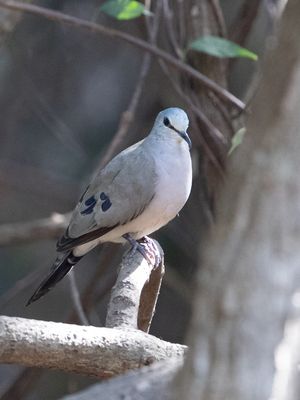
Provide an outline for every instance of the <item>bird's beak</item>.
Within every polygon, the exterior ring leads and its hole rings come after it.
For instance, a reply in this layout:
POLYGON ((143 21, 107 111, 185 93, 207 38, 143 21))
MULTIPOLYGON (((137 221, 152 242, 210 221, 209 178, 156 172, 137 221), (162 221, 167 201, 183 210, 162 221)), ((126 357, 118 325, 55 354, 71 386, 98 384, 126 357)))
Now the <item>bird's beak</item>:
POLYGON ((192 147, 192 143, 190 138, 187 133, 188 132, 182 131, 178 131, 178 133, 187 143, 189 147, 190 150, 192 147))

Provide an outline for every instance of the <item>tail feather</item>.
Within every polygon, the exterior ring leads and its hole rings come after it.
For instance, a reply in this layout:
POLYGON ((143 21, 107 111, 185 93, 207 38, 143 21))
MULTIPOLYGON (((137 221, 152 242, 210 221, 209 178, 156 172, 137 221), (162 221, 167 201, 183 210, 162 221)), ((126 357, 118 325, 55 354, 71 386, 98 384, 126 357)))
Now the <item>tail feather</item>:
POLYGON ((37 300, 43 296, 51 290, 58 282, 64 278, 64 277, 71 269, 82 257, 77 257, 73 255, 72 251, 59 256, 55 262, 48 275, 41 283, 34 293, 30 298, 26 304, 26 306, 30 305, 33 302, 37 300))

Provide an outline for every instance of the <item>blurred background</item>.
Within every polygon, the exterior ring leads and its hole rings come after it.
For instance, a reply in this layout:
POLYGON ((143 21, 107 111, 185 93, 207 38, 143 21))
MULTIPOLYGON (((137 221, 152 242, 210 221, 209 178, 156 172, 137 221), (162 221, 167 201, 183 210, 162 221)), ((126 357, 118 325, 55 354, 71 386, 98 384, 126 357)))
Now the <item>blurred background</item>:
MULTIPOLYGON (((178 218, 154 235, 165 251, 166 273, 150 333, 169 341, 183 343, 190 314, 190 304, 195 268, 201 255, 198 251, 200 244, 205 238, 205 231, 213 219, 213 207, 219 185, 224 178, 217 169, 223 168, 231 137, 242 122, 233 119, 234 111, 226 105, 227 125, 219 118, 214 99, 205 107, 205 90, 197 88, 177 71, 170 70, 177 84, 172 84, 161 67, 154 58, 149 64, 144 79, 141 83, 140 71, 145 55, 141 50, 120 40, 98 35, 28 14, 20 15, 0 9, 1 40, 0 55, 0 221, 0 314, 47 320, 79 323, 71 299, 69 279, 65 279, 45 297, 26 308, 26 302, 55 259, 55 243, 62 229, 61 222, 57 229, 30 239, 18 240, 5 240, 7 225, 51 218, 53 223, 66 221, 64 215, 73 209, 93 172, 108 155, 112 155, 144 137, 150 130, 156 115, 162 109, 173 106, 183 107, 188 113, 191 121, 189 132, 194 145, 192 152, 194 172, 193 190, 190 199, 178 218), (211 140, 195 111, 197 107, 205 112, 226 138, 222 149, 211 140), (132 97, 137 91, 137 85, 141 90, 129 128, 124 130, 117 146, 110 147, 113 139, 119 130, 123 112, 132 104, 132 97), (215 154, 217 160, 214 165, 210 153, 215 154)), ((75 276, 90 323, 97 326, 103 326, 109 293, 116 277, 118 266, 125 248, 114 244, 96 248, 76 265, 75 276)), ((16 390, 12 399, 55 399, 84 387, 94 380, 60 372, 29 370, 16 366, 0 366, 0 398, 5 399, 11 386, 16 390)), ((247 10, 246 2, 223 0, 220 5, 228 35, 262 57, 266 36, 271 32, 278 7, 277 1, 252 1, 252 8, 248 5, 248 30, 244 28, 243 10, 247 10)), ((130 33, 134 36, 149 40, 144 17, 129 21, 118 21, 98 11, 102 1, 48 0, 35 3, 130 33)), ((250 98, 258 64, 248 60, 231 60, 217 80, 245 102, 250 98)), ((179 34, 179 10, 190 16, 197 1, 173 1, 161 13, 171 11, 174 34, 179 34)), ((185 32, 178 39, 179 48, 184 49, 189 41, 208 28, 200 24, 197 29, 187 19, 184 24, 185 32)), ((216 58, 188 54, 187 61, 208 75, 216 58)), ((158 46, 176 54, 168 37, 167 22, 163 19, 157 33, 158 46)), ((148 32, 155 23, 154 17, 148 17, 148 32)))

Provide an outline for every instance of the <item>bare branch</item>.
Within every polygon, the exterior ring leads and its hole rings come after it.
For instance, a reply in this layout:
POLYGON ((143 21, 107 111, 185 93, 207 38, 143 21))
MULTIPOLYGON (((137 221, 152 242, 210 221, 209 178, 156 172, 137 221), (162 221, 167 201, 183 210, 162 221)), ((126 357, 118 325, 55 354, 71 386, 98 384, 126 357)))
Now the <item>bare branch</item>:
POLYGON ((142 327, 148 330, 153 315, 157 297, 160 287, 161 277, 156 281, 155 290, 146 293, 148 304, 147 308, 142 302, 140 305, 142 291, 147 282, 149 282, 151 274, 153 271, 153 266, 137 251, 128 251, 123 258, 118 276, 115 286, 113 287, 108 308, 106 322, 106 327, 125 327, 135 329, 138 327, 138 319, 142 327), (139 320, 139 308, 141 307, 142 315, 139 320), (148 307, 152 304, 151 311, 148 307), (151 294, 152 298, 148 298, 151 294))
POLYGON ((32 366, 51 368, 88 375, 107 377, 122 373, 127 370, 138 368, 144 365, 148 365, 155 361, 166 359, 170 357, 183 356, 186 350, 185 346, 169 343, 137 330, 125 330, 105 328, 90 327, 10 317, 0 316, 0 363, 15 363, 32 366))
POLYGON ((229 38, 233 41, 241 45, 243 45, 251 30, 254 22, 257 15, 262 2, 261 0, 255 0, 249 1, 245 0, 244 4, 243 4, 238 13, 235 19, 231 25, 229 32, 229 38))
MULTIPOLYGON (((17 13, 13 12, 9 10, 2 10, 0 13, 0 45, 5 39, 6 35, 12 32, 22 16, 17 13)), ((31 0, 24 0, 24 2, 31 2, 31 0)))
POLYGON ((0 0, 0 7, 20 11, 28 12, 51 20, 65 23, 78 28, 83 28, 95 33, 104 34, 104 35, 121 39, 150 53, 165 61, 176 69, 186 73, 200 82, 209 89, 213 91, 225 100, 239 109, 243 110, 245 107, 244 103, 229 92, 207 77, 188 65, 169 54, 163 50, 143 40, 126 33, 78 18, 73 16, 49 9, 12 0, 0 0))
POLYGON ((13 286, 3 293, 0 297, 0 310, 3 310, 20 292, 30 286, 35 282, 37 278, 40 278, 40 269, 36 269, 32 271, 27 275, 15 282, 13 286))
POLYGON ((29 368, 24 368, 10 385, 4 392, 0 393, 1 400, 12 400, 10 399, 18 400, 22 400, 25 396, 31 392, 37 381, 43 374, 43 370, 38 368, 34 368, 28 369, 29 368))
POLYGON ((68 275, 68 280, 69 278, 71 296, 73 304, 74 309, 81 324, 82 325, 90 325, 88 318, 84 311, 81 301, 80 297, 80 293, 77 284, 75 276, 75 272, 72 268, 68 275))
MULTIPOLYGON (((151 54, 146 53, 143 58, 139 75, 137 81, 135 89, 133 93, 127 110, 123 112, 119 124, 118 129, 108 149, 105 154, 100 163, 100 168, 107 164, 117 151, 119 149, 122 142, 127 133, 132 122, 134 118, 135 114, 143 89, 145 81, 151 65, 151 54)), ((155 12, 155 17, 153 26, 151 28, 148 23, 147 26, 149 27, 148 32, 149 39, 151 44, 155 43, 159 27, 160 13, 160 7, 158 2, 158 6, 155 12)))
POLYGON ((26 222, 1 225, 0 228, 0 246, 14 245, 16 244, 30 242, 35 240, 55 238, 55 239, 64 232, 68 224, 69 218, 69 214, 62 214, 54 213, 48 218, 26 222))
POLYGON ((123 257, 120 267, 117 280, 112 290, 110 300, 108 306, 105 326, 110 328, 119 327, 117 328, 124 327, 135 329, 137 328, 138 311, 141 292, 145 284, 149 279, 152 269, 152 267, 144 257, 136 250, 132 255, 132 251, 128 251, 123 257))
POLYGON ((157 362, 150 366, 144 367, 136 371, 131 371, 121 376, 116 377, 99 384, 94 385, 80 392, 63 397, 61 400, 92 400, 96 399, 115 400, 125 399, 136 400, 171 400, 169 388, 173 378, 182 366, 182 358, 177 358, 173 357, 172 359, 157 362))
POLYGON ((154 315, 160 289, 165 270, 164 263, 162 262, 159 267, 152 271, 149 280, 145 285, 142 291, 140 301, 138 316, 138 329, 148 333, 151 325, 152 320, 154 315))
MULTIPOLYGON (((106 243, 101 246, 101 250, 97 268, 96 269, 89 282, 83 291, 81 299, 85 312, 89 312, 101 298, 110 291, 116 279, 116 275, 115 272, 111 272, 111 267, 115 262, 115 258, 120 252, 122 248, 120 247, 117 249, 113 246, 107 243, 106 243)), ((78 319, 74 309, 66 319, 66 323, 77 323, 78 319)), ((104 327, 104 322, 100 324, 104 327)))
POLYGON ((219 35, 223 37, 226 37, 227 35, 227 30, 226 25, 221 7, 218 1, 214 0, 210 0, 209 4, 213 11, 217 25, 218 25, 219 35))
POLYGON ((179 85, 172 76, 166 64, 161 60, 159 63, 164 73, 171 83, 174 89, 178 94, 182 98, 195 114, 210 133, 212 139, 224 145, 226 144, 226 140, 224 136, 217 127, 213 125, 213 124, 208 118, 201 110, 201 108, 196 106, 194 101, 186 94, 183 91, 179 85))
POLYGON ((182 50, 179 45, 177 38, 177 32, 174 25, 174 20, 173 16, 174 14, 171 9, 168 0, 163 0, 164 14, 165 19, 166 31, 170 44, 173 50, 179 59, 183 59, 184 55, 182 50))

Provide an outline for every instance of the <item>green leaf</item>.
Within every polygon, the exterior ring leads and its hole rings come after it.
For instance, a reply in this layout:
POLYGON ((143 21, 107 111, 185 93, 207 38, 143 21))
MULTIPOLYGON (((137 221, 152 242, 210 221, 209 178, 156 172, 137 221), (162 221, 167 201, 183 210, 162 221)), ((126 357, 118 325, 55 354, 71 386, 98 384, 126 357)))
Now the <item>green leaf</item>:
POLYGON ((127 0, 107 0, 100 8, 100 10, 112 17, 113 17, 119 20, 129 20, 140 16, 145 13, 145 8, 143 4, 137 1, 127 0))
POLYGON ((231 142, 231 146, 228 152, 228 156, 229 156, 235 151, 238 146, 240 146, 243 141, 244 136, 246 132, 246 128, 243 127, 236 132, 232 138, 231 142))
POLYGON ((192 49, 198 51, 203 52, 210 55, 222 58, 243 57, 251 59, 256 61, 258 57, 256 54, 228 40, 219 37, 213 36, 204 36, 197 39, 189 44, 188 49, 192 49))

